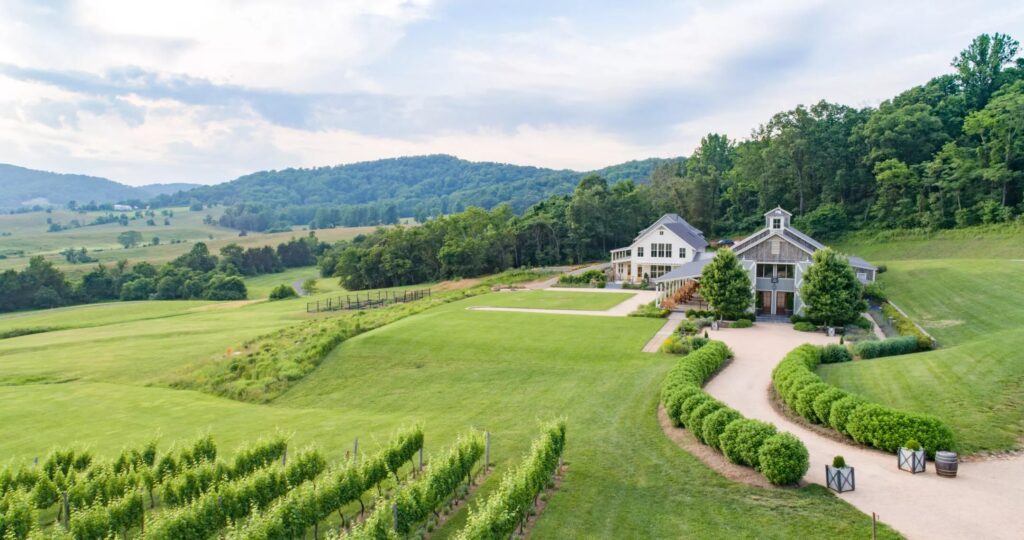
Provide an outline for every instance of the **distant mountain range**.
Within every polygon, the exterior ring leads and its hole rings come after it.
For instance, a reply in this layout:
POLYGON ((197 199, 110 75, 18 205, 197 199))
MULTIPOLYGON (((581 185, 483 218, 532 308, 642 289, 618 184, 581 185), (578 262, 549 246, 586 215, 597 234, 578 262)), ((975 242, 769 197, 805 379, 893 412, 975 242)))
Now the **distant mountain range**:
MULTIPOLYGON (((455 211, 470 206, 490 208, 508 202, 517 212, 552 194, 569 194, 585 172, 463 160, 449 155, 428 155, 378 160, 330 167, 259 171, 231 181, 209 186, 185 183, 155 184, 138 187, 127 186, 104 178, 47 172, 0 164, 0 209, 9 210, 32 205, 66 205, 71 199, 79 203, 112 203, 132 200, 149 201, 159 206, 184 205, 197 201, 207 204, 235 204, 264 205, 272 208, 322 206, 393 206, 402 216, 455 211)), ((610 182, 631 179, 639 183, 648 182, 652 169, 670 159, 652 158, 610 166, 596 171, 610 182)))
POLYGON ((200 185, 187 183, 155 184, 137 187, 124 185, 105 178, 73 174, 63 174, 30 169, 7 164, 0 164, 0 210, 12 210, 25 207, 40 206, 63 206, 73 200, 80 204, 92 202, 100 204, 134 200, 145 201, 181 190, 192 189, 200 185))

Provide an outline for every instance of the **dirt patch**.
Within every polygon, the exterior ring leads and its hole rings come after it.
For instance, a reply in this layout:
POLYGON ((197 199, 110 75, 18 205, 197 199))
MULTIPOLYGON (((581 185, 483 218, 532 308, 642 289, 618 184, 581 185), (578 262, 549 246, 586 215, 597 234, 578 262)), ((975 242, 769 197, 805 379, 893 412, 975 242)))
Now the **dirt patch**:
POLYGON ((230 309, 234 309, 255 303, 265 301, 262 299, 253 299, 249 300, 242 300, 223 302, 190 308, 188 312, 201 312, 221 310, 230 309))
POLYGON ((658 420, 665 435, 677 445, 729 480, 746 484, 752 486, 771 489, 786 489, 772 484, 762 475, 754 469, 732 463, 722 454, 710 447, 701 443, 692 433, 685 429, 674 426, 663 405, 658 406, 658 420))
POLYGON ((470 279, 452 280, 442 282, 432 288, 437 291, 444 291, 455 290, 473 287, 481 283, 482 280, 478 278, 474 278, 470 279))

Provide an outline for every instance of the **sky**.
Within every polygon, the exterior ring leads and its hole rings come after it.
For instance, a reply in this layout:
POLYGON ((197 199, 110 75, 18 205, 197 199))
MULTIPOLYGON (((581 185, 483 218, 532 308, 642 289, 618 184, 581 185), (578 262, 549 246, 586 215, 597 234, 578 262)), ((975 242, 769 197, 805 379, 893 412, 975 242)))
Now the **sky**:
POLYGON ((707 132, 743 139, 777 112, 823 100, 865 108, 950 70, 950 60, 979 33, 1003 32, 1024 39, 1024 2, 925 2, 793 0, 770 2, 372 0, 298 1, 177 0, 169 3, 128 0, 0 1, 0 162, 45 170, 101 176, 132 185, 160 182, 219 183, 257 170, 325 166, 406 155, 445 153, 471 160, 590 170, 632 159, 689 155, 707 132))

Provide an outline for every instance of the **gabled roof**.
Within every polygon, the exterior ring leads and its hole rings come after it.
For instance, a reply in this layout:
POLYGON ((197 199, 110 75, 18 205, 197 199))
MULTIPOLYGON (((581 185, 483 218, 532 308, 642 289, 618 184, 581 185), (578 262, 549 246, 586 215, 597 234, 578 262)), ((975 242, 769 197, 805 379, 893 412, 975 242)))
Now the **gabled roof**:
POLYGON ((762 215, 766 216, 773 213, 777 212, 781 212, 787 215, 792 216, 792 214, 779 206, 776 207, 766 212, 762 215))
POLYGON ((669 213, 664 215, 651 225, 643 230, 634 238, 634 242, 647 233, 659 226, 663 226, 678 236, 695 249, 705 249, 710 244, 703 238, 703 232, 691 225, 678 215, 673 213, 669 213))

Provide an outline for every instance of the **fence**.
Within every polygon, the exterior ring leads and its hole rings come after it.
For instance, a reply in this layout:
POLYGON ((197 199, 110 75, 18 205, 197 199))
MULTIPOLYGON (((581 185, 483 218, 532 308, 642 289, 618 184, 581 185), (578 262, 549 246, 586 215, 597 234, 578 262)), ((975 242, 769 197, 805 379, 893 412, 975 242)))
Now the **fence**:
POLYGON ((379 308, 391 305, 410 302, 431 296, 431 289, 418 289, 420 290, 394 291, 379 291, 375 293, 359 293, 307 302, 306 311, 310 313, 345 310, 358 310, 379 308))

